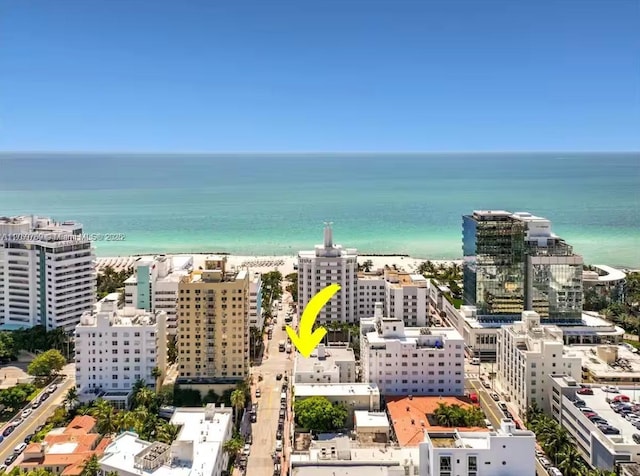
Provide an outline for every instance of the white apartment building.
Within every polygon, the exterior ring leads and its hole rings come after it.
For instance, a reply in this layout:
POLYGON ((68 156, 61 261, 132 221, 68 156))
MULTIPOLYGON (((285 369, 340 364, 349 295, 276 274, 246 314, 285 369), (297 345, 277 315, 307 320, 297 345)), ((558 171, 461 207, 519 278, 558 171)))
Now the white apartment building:
POLYGON ((154 313, 133 308, 117 309, 117 301, 105 301, 98 304, 95 310, 83 314, 75 330, 75 339, 76 387, 79 394, 94 395, 103 393, 102 398, 113 401, 119 405, 126 404, 128 396, 136 381, 142 379, 151 387, 155 387, 156 381, 153 375, 153 369, 157 367, 164 375, 166 368, 167 350, 166 313, 162 311, 154 313))
POLYGON ((425 277, 419 274, 411 274, 396 268, 386 267, 384 271, 385 291, 385 305, 386 316, 393 318, 403 319, 405 325, 409 327, 420 327, 427 326, 429 282, 425 277))
POLYGON ((357 275, 357 313, 359 319, 367 318, 373 315, 375 310, 375 303, 380 302, 385 302, 385 283, 384 274, 380 270, 368 272, 359 272, 357 275))
POLYGON ((169 445, 159 442, 150 442, 142 440, 133 432, 123 432, 105 449, 104 456, 98 461, 103 475, 113 471, 122 476, 139 476, 143 474, 153 476, 220 476, 226 473, 229 460, 228 455, 223 448, 224 443, 233 437, 232 408, 216 408, 214 404, 209 404, 204 408, 177 408, 170 422, 180 428, 177 438, 169 445))
POLYGON ((170 335, 175 335, 177 331, 176 312, 176 306, 179 281, 193 269, 193 256, 171 256, 159 255, 148 257, 141 257, 134 264, 134 274, 125 281, 125 306, 154 312, 163 310, 167 316, 167 330, 170 335))
POLYGON ((326 348, 324 344, 319 344, 310 356, 306 358, 297 353, 294 364, 293 377, 293 383, 355 383, 356 379, 356 360, 353 350, 344 345, 332 345, 326 348))
POLYGON ((450 433, 444 432, 425 433, 424 442, 419 445, 420 476, 455 476, 459 475, 474 476, 503 476, 507 475, 530 476, 536 476, 535 434, 527 430, 518 430, 512 420, 502 419, 500 430, 488 432, 461 432, 456 430, 450 433))
POLYGON ((405 328, 403 319, 383 317, 383 304, 377 303, 374 318, 361 320, 361 351, 362 381, 375 383, 379 387, 382 395, 464 395, 464 341, 456 329, 439 327, 405 328))
POLYGON ((250 275, 249 286, 249 302, 248 325, 256 329, 263 329, 264 325, 264 315, 262 311, 262 286, 261 273, 254 273, 250 275))
POLYGON ((551 409, 549 398, 551 383, 549 376, 563 374, 581 381, 581 359, 578 355, 565 350, 562 330, 554 325, 541 325, 540 317, 535 311, 523 311, 521 320, 500 329, 498 333, 497 346, 497 376, 498 384, 504 393, 510 396, 511 400, 519 409, 522 415, 535 402, 545 413, 550 413, 551 409))
POLYGON ((61 328, 71 332, 84 312, 91 309, 96 300, 96 289, 95 256, 90 237, 83 233, 82 225, 68 221, 60 223, 48 218, 29 216, 0 217, 0 321, 2 328, 8 330, 41 325, 48 330, 61 328))
POLYGON ((330 224, 326 224, 324 231, 324 243, 315 247, 313 251, 299 251, 298 256, 298 272, 299 280, 298 287, 299 313, 303 311, 312 297, 327 286, 333 284, 339 284, 341 289, 323 308, 318 315, 317 322, 324 324, 331 322, 349 322, 354 323, 358 321, 357 249, 346 249, 339 245, 333 243, 332 229, 330 224))

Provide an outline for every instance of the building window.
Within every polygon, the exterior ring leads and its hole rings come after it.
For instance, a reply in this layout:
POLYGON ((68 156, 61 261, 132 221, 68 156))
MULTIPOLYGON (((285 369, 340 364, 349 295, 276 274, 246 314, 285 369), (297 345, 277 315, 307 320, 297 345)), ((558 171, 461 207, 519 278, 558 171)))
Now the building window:
POLYGON ((475 456, 469 456, 468 459, 468 476, 477 476, 477 457, 475 456))
POLYGON ((440 476, 451 476, 451 457, 449 456, 441 456, 440 459, 440 476))

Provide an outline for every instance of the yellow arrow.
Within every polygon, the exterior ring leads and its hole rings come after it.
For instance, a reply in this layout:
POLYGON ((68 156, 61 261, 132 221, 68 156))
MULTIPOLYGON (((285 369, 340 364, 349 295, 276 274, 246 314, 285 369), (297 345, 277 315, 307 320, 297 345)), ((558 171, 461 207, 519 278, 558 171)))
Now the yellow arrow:
POLYGON ((313 325, 320 311, 326 304, 341 288, 338 284, 333 284, 326 287, 314 296, 308 303, 303 312, 299 325, 299 336, 291 326, 286 327, 287 334, 301 355, 308 358, 316 347, 328 332, 324 327, 319 327, 312 333, 313 325))

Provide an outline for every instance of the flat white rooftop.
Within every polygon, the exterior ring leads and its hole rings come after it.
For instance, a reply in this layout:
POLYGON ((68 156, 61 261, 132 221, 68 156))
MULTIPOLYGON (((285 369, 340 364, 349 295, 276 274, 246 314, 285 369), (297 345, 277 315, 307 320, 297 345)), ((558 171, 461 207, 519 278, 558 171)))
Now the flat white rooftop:
POLYGON ((582 359, 582 366, 587 368, 593 375, 603 378, 607 377, 614 378, 631 378, 640 376, 640 354, 633 353, 624 346, 620 345, 596 346, 598 345, 571 345, 564 348, 582 359), (611 348, 615 348, 617 353, 617 360, 609 364, 598 356, 597 351, 598 347, 611 348))
POLYGON ((388 427, 390 426, 386 413, 382 412, 371 412, 359 410, 354 412, 355 418, 355 423, 358 428, 365 428, 369 427, 373 428, 388 427))
POLYGON ((419 342, 420 338, 433 337, 441 337, 446 340, 462 340, 462 337, 458 331, 454 328, 435 327, 421 328, 413 327, 415 328, 404 328, 404 336, 381 336, 375 331, 367 333, 366 338, 370 344, 390 342, 391 341, 398 341, 415 344, 419 342), (424 329, 428 329, 429 334, 424 334, 424 329))
MULTIPOLYGON (((183 442, 193 443, 193 453, 190 461, 177 462, 160 466, 152 472, 144 472, 156 476, 191 476, 196 475, 207 476, 212 474, 216 464, 216 455, 222 454, 221 446, 224 442, 226 433, 231 424, 232 413, 227 408, 223 411, 216 410, 211 420, 205 419, 205 408, 177 408, 171 420, 172 424, 181 426, 180 431, 172 446, 179 445, 183 442)), ((152 444, 141 439, 134 433, 126 432, 118 436, 114 442, 106 448, 104 456, 100 460, 100 464, 126 472, 144 474, 139 470, 134 468, 134 457, 152 444)))
POLYGON ((369 395, 373 392, 379 392, 378 387, 374 384, 364 383, 342 384, 315 384, 299 383, 294 384, 295 390, 295 397, 330 396, 368 395, 369 395))

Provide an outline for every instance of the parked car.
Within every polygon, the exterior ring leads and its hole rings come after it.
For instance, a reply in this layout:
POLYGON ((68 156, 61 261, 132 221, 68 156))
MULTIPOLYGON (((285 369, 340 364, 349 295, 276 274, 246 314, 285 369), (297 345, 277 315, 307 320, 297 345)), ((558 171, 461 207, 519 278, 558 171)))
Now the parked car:
POLYGON ((23 442, 23 443, 18 444, 14 449, 14 454, 18 455, 22 453, 27 446, 27 444, 23 442))
POLYGON ((582 388, 577 391, 577 394, 586 395, 592 395, 594 394, 593 389, 589 388, 582 388))
POLYGON ((247 444, 244 445, 243 450, 243 454, 247 456, 251 455, 250 454, 251 449, 251 445, 247 443, 247 444))
POLYGON ((580 408, 580 410, 584 413, 595 413, 594 410, 589 407, 585 407, 587 406, 580 408))
POLYGON ((24 439, 24 443, 28 443, 27 444, 33 439, 34 435, 35 434, 28 434, 24 439))
POLYGON ((1 465, 0 466, 0 473, 4 473, 7 470, 8 466, 4 464, 3 464, 1 465))
POLYGON ((495 401, 499 401, 499 395, 497 393, 493 392, 491 394, 491 398, 495 401))
POLYGON ((640 444, 640 434, 638 433, 636 433, 632 435, 632 437, 633 441, 637 444, 640 444))
POLYGON ((549 469, 548 467, 548 471, 550 475, 551 476, 563 476, 562 472, 557 468, 555 467, 550 467, 549 469))
POLYGON ((4 463, 6 466, 10 466, 17 458, 18 455, 14 454, 10 454, 5 460, 4 463))
POLYGON ((22 411, 21 415, 23 419, 25 419, 30 416, 32 412, 31 408, 26 408, 26 409, 22 411))
POLYGON ((276 376, 276 380, 278 380, 278 381, 282 380, 283 376, 283 374, 282 373, 278 373, 276 376))
POLYGON ((56 391, 58 387, 57 384, 52 384, 47 388, 46 392, 50 394, 56 391))
POLYGON ((38 408, 41 404, 41 402, 37 399, 33 401, 31 405, 33 409, 34 409, 38 408))
POLYGON ((15 429, 17 427, 13 425, 9 425, 11 426, 6 427, 4 431, 3 432, 3 436, 5 437, 9 436, 15 429))
POLYGON ((282 430, 278 430, 276 433, 276 440, 282 440, 283 434, 282 430))
POLYGON ((552 464, 550 460, 545 457, 541 458, 540 457, 540 462, 544 468, 548 468, 552 466, 552 464))
POLYGON ((260 389, 256 389, 255 393, 255 397, 258 398, 262 397, 261 396, 261 391, 260 389))
POLYGON ((604 392, 613 393, 619 393, 619 391, 618 387, 612 386, 603 386, 602 389, 604 392))
POLYGON ((617 395, 611 400, 614 402, 630 402, 630 398, 626 395, 622 394, 618 395, 617 395))
POLYGON ((282 451, 283 447, 283 445, 281 440, 277 440, 276 443, 276 451, 282 451))

